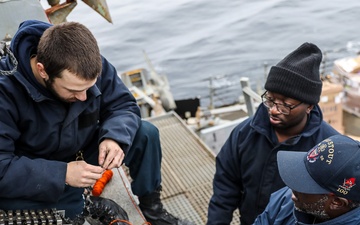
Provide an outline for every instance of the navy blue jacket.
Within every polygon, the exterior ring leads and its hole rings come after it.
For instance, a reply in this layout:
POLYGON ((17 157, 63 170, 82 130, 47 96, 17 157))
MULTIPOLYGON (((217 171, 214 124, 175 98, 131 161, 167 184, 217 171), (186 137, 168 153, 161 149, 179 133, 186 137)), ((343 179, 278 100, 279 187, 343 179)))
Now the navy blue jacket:
MULTIPOLYGON (((291 198, 293 192, 287 187, 285 187, 272 194, 268 205, 263 213, 256 218, 254 225, 299 225, 314 224, 314 216, 294 210, 294 203, 291 198)), ((324 222, 320 223, 315 223, 321 225, 360 225, 360 206, 340 216, 324 222)))
POLYGON ((261 104, 253 117, 248 118, 236 127, 234 129, 220 151, 216 158, 216 170, 213 182, 213 189, 214 193, 209 204, 207 224, 229 224, 232 219, 234 210, 239 208, 241 216, 240 219, 242 225, 247 225, 253 223, 257 215, 263 212, 269 200, 271 193, 285 186, 279 175, 277 164, 276 155, 279 150, 300 151, 307 151, 320 141, 339 132, 323 121, 322 112, 317 104, 311 112, 308 121, 302 133, 289 139, 282 143, 278 142, 276 135, 270 123, 267 108, 261 104))
MULTIPOLYGON (((19 63, 16 74, 7 76, 0 74, 0 202, 10 199, 24 199, 43 202, 56 202, 64 191, 67 162, 75 160, 75 155, 79 150, 88 151, 98 151, 98 144, 106 137, 117 141, 126 153, 130 147, 141 121, 139 108, 133 96, 119 78, 115 69, 106 59, 102 57, 102 71, 95 85, 87 91, 87 100, 83 102, 80 101, 67 105, 57 99, 45 88, 36 81, 30 66, 30 56, 36 52, 36 48, 41 34, 51 25, 40 21, 25 21, 20 26, 11 43, 11 49, 19 63)), ((11 70, 14 66, 9 57, 3 57, 0 63, 0 70, 11 70)))

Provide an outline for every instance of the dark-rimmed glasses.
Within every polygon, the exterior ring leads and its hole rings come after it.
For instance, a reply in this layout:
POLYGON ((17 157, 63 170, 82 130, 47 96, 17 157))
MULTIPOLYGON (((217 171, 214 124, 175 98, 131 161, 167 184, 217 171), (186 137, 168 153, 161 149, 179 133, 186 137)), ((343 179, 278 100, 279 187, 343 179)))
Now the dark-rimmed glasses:
POLYGON ((269 109, 270 109, 275 105, 278 112, 279 112, 284 115, 288 115, 290 114, 292 109, 294 109, 302 104, 304 102, 300 102, 299 104, 293 106, 285 104, 277 103, 274 101, 268 98, 267 93, 266 91, 265 93, 261 95, 262 101, 265 106, 269 109))

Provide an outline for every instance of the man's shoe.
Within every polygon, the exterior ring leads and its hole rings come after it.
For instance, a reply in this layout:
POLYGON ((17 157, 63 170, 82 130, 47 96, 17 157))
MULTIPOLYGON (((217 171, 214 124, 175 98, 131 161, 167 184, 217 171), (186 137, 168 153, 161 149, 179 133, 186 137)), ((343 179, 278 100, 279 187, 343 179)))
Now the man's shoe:
POLYGON ((141 197, 139 197, 139 202, 140 202, 139 206, 142 211, 143 214, 147 220, 149 222, 153 225, 193 225, 195 224, 189 221, 180 219, 174 216, 168 212, 163 208, 163 204, 161 203, 160 196, 161 186, 158 188, 152 193, 148 195, 141 197))
POLYGON ((193 225, 195 224, 189 221, 180 219, 174 216, 168 212, 164 209, 163 209, 160 211, 154 211, 147 209, 141 210, 147 221, 151 223, 151 225, 193 225))

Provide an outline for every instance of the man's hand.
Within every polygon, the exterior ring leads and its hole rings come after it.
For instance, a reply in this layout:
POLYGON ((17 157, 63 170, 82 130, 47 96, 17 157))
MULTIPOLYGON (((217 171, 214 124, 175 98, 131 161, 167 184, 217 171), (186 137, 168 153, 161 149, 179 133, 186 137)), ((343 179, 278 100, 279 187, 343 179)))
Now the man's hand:
POLYGON ((67 164, 66 180, 65 181, 67 184, 73 187, 87 187, 91 186, 95 183, 97 179, 101 178, 102 174, 105 170, 101 167, 88 164, 84 161, 72 161, 67 164))
POLYGON ((106 139, 100 143, 99 148, 99 165, 100 165, 105 169, 109 169, 116 168, 120 167, 124 158, 124 153, 123 151, 117 143, 113 140, 109 139, 106 139))

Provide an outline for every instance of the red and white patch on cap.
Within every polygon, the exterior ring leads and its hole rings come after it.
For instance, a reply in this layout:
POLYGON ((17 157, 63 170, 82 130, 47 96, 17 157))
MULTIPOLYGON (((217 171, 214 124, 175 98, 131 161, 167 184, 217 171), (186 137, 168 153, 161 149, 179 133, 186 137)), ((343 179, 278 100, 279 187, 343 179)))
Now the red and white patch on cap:
POLYGON ((348 193, 351 189, 353 187, 356 185, 355 180, 356 182, 356 178, 352 177, 353 178, 345 179, 344 180, 344 181, 342 185, 339 185, 339 188, 336 190, 340 193, 344 195, 347 195, 348 193))

